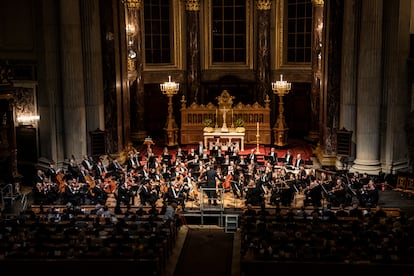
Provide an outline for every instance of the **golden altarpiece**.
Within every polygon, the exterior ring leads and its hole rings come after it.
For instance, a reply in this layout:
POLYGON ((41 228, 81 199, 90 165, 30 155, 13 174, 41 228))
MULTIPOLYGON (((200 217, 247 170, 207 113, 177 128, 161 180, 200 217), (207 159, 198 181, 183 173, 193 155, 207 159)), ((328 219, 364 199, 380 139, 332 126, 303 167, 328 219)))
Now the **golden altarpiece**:
POLYGON ((204 139, 203 135, 206 120, 212 122, 212 126, 214 133, 227 133, 236 132, 235 122, 239 119, 242 119, 245 130, 244 144, 257 144, 257 134, 260 133, 260 137, 259 144, 269 145, 271 143, 270 108, 270 99, 266 97, 264 106, 257 103, 251 104, 253 105, 238 103, 234 105, 232 100, 236 98, 230 94, 227 90, 223 90, 221 94, 216 98, 218 101, 216 106, 211 102, 205 105, 193 103, 187 107, 185 96, 182 96, 181 103, 181 132, 180 134, 181 144, 197 144, 204 139))

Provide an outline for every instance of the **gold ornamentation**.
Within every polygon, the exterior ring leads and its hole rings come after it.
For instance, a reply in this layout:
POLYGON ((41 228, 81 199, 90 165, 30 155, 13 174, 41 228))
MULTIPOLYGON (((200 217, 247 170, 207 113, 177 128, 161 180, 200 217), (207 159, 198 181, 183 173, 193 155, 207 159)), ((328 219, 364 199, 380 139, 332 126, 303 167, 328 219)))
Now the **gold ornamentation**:
POLYGON ((312 0, 312 3, 315 5, 319 6, 323 6, 324 4, 324 0, 312 0))
POLYGON ((271 0, 257 0, 256 7, 257 5, 257 10, 270 10, 271 8, 271 0))
POLYGON ((186 0, 185 3, 185 7, 187 11, 199 11, 200 9, 200 1, 198 0, 186 0))
POLYGON ((140 9, 142 5, 142 0, 124 0, 123 2, 127 7, 129 9, 140 9))
POLYGON ((127 63, 128 61, 127 66, 129 72, 134 71, 136 70, 135 61, 134 59, 128 58, 127 63))

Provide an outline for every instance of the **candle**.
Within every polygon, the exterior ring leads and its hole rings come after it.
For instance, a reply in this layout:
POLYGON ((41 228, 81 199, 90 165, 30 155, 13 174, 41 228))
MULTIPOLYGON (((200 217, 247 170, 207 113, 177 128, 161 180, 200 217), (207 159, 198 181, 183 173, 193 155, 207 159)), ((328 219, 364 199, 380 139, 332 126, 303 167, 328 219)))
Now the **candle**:
POLYGON ((259 135, 259 122, 257 122, 257 135, 259 135))
POLYGON ((215 122, 216 120, 216 125, 218 121, 218 110, 216 108, 216 118, 215 122))
POLYGON ((231 110, 232 114, 231 112, 232 116, 231 117, 232 121, 232 125, 233 123, 233 109, 231 110))

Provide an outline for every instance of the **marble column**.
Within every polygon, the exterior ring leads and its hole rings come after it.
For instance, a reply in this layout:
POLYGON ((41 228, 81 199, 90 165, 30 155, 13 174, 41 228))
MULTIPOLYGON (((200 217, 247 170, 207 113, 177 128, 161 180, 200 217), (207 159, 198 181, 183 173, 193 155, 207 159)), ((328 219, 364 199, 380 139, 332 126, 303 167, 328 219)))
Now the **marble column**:
POLYGON ((382 83, 382 51, 383 39, 382 34, 383 4, 383 0, 365 0, 360 2, 362 2, 359 44, 357 92, 357 105, 356 112, 357 116, 356 149, 356 158, 352 167, 353 171, 365 172, 369 174, 378 174, 381 169, 379 157, 380 159, 380 111, 382 83))
POLYGON ((323 39, 323 24, 324 0, 312 0, 313 8, 312 36, 312 72, 311 95, 310 99, 311 105, 311 128, 307 138, 309 140, 316 144, 320 138, 319 126, 320 120, 319 121, 320 107, 319 105, 321 89, 322 70, 322 61, 323 39))
MULTIPOLYGON (((97 129, 104 130, 104 105, 103 86, 102 63, 101 38, 99 11, 99 0, 92 0, 88 1, 81 1, 81 13, 82 29, 83 52, 85 88, 86 127, 88 133, 97 129)), ((91 149, 90 140, 88 138, 88 148, 91 149)))
POLYGON ((190 103, 198 103, 200 99, 199 98, 199 93, 201 80, 200 49, 200 26, 199 19, 200 5, 199 0, 185 0, 185 6, 187 18, 187 82, 188 92, 187 97, 190 103))
POLYGON ((131 109, 131 141, 135 142, 142 141, 147 135, 145 130, 144 117, 145 112, 143 70, 143 59, 144 51, 143 53, 142 20, 142 9, 143 4, 142 0, 128 0, 124 2, 126 7, 125 16, 127 29, 128 61, 128 75, 130 91, 131 109), (135 57, 130 56, 134 54, 135 52, 135 57))
POLYGON ((143 62, 144 58, 142 30, 142 14, 143 0, 126 0, 125 3, 126 8, 125 13, 127 35, 128 55, 128 75, 130 91, 131 109, 131 141, 136 142, 144 140, 147 135, 145 128, 144 118, 145 112, 145 101, 143 73, 143 62))
POLYGON ((79 4, 74 4, 74 1, 61 0, 59 8, 60 20, 60 56, 62 75, 62 82, 63 114, 64 136, 65 157, 68 158, 73 155, 76 159, 81 159, 82 155, 87 153, 86 113, 85 108, 84 72, 82 48, 81 23, 80 18, 80 8, 79 1, 75 1, 79 4))
POLYGON ((259 102, 264 102, 264 99, 269 95, 270 87, 270 24, 270 20, 271 0, 257 0, 256 4, 257 12, 257 29, 258 33, 257 46, 257 68, 256 72, 257 86, 257 97, 259 102))
MULTIPOLYGON (((355 133, 356 123, 356 89, 357 71, 354 69, 357 68, 357 40, 356 36, 358 27, 356 20, 356 15, 359 9, 359 7, 356 0, 344 1, 343 29, 342 40, 342 51, 341 74, 340 115, 339 127, 355 133)), ((351 152, 351 156, 348 157, 347 163, 351 163, 355 158, 355 135, 353 135, 351 152)), ((340 157, 337 157, 337 162, 336 167, 340 168, 344 166, 343 161, 340 157)))
POLYGON ((383 102, 380 108, 381 119, 380 126, 381 135, 380 148, 380 159, 382 172, 387 173, 395 173, 399 171, 407 170, 409 165, 408 146, 414 134, 408 130, 410 122, 407 113, 412 106, 409 100, 411 95, 410 88, 407 76, 411 76, 411 80, 414 75, 407 65, 407 58, 410 52, 410 39, 408 35, 410 26, 410 20, 406 13, 411 9, 414 13, 414 7, 407 1, 384 1, 383 22, 387 22, 383 27, 383 51, 382 65, 383 63, 382 82, 383 102))
POLYGON ((323 77, 321 83, 321 90, 319 103, 320 107, 320 132, 321 138, 317 149, 318 159, 322 166, 335 166, 336 162, 336 131, 339 126, 339 113, 340 91, 340 71, 336 69, 341 67, 341 53, 342 23, 343 11, 342 7, 343 1, 327 1, 325 4, 324 28, 323 35, 323 42, 322 61, 322 73, 323 77))

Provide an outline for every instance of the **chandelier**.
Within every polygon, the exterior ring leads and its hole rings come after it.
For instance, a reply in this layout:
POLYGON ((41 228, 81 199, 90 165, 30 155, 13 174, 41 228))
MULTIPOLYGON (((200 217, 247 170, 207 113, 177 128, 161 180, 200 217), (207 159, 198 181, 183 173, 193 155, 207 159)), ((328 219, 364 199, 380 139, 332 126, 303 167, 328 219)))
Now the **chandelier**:
POLYGON ((171 80, 171 76, 169 76, 169 78, 168 82, 163 82, 165 83, 160 84, 160 88, 163 93, 164 94, 168 95, 169 94, 176 94, 179 90, 179 83, 173 82, 171 80))

